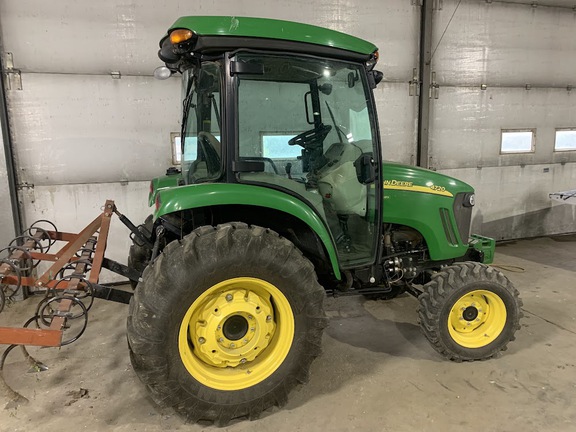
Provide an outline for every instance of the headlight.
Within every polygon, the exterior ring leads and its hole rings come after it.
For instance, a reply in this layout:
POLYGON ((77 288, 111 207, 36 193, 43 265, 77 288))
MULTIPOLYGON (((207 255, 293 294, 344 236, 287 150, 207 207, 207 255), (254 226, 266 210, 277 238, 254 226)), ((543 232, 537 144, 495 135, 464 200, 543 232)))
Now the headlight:
POLYGON ((465 207, 473 207, 475 204, 475 194, 473 193, 467 193, 464 197, 462 204, 465 207))

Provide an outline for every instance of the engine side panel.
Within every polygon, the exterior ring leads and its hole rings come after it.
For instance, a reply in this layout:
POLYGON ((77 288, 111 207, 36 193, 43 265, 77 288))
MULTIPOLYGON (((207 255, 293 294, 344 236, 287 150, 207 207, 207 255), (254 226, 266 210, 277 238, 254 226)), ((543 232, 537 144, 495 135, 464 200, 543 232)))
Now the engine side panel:
POLYGON ((465 255, 469 247, 469 239, 462 236, 460 227, 465 226, 460 220, 470 214, 469 209, 454 203, 461 201, 462 194, 471 194, 475 191, 470 185, 450 177, 425 169, 388 162, 383 165, 384 181, 383 185, 384 191, 383 201, 384 223, 390 223, 412 227, 422 234, 428 247, 431 259, 437 261, 461 257, 465 255))

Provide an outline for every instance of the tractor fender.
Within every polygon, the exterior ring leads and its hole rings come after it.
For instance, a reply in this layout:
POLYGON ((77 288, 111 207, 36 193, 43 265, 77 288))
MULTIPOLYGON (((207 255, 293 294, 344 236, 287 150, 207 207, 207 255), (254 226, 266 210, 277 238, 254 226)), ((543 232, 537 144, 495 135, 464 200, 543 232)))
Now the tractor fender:
POLYGON ((207 207, 219 205, 247 205, 270 208, 287 213, 301 220, 309 226, 322 242, 331 265, 335 277, 340 281, 341 275, 337 255, 333 239, 325 223, 317 213, 305 202, 287 193, 269 188, 254 185, 217 183, 203 183, 158 190, 156 197, 154 219, 170 213, 197 208, 207 207))

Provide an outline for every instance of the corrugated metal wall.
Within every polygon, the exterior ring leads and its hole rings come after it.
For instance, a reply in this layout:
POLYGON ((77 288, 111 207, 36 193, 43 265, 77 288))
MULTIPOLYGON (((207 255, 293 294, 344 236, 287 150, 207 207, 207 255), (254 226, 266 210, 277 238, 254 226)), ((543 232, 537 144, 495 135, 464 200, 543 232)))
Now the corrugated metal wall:
MULTIPOLYGON (((278 2, 274 0, 210 0, 201 2, 104 0, 99 2, 70 1, 59 3, 25 0, 0 2, 0 14, 5 51, 13 53, 15 67, 21 69, 23 90, 10 90, 8 96, 19 182, 34 185, 20 192, 27 224, 39 218, 53 219, 62 230, 78 230, 94 216, 107 198, 115 199, 122 212, 139 222, 150 212, 145 205, 149 179, 163 173, 171 161, 170 132, 179 130, 179 84, 177 79, 160 82, 151 79, 151 71, 160 64, 156 54, 159 40, 173 20, 182 15, 245 15, 294 20, 341 30, 372 41, 381 49, 380 68, 386 78, 376 91, 385 158, 407 163, 415 162, 416 144, 417 98, 409 95, 409 83, 417 66, 420 10, 417 0, 335 0, 278 2), (110 71, 121 71, 122 79, 112 79, 110 71)), ((576 66, 576 16, 572 10, 497 2, 438 0, 434 13, 434 55, 431 63, 439 86, 439 98, 432 101, 431 136, 431 166, 472 183, 478 189, 478 205, 473 223, 476 230, 502 239, 555 232, 574 231, 574 214, 571 207, 551 204, 546 193, 576 186, 574 153, 552 154, 554 127, 576 126, 575 94, 564 89, 567 84, 576 85, 572 76, 576 66), (499 155, 500 128, 537 127, 537 153, 520 157, 499 155), (528 82, 533 90, 524 90, 528 82)), ((127 229, 114 221, 108 256, 124 263, 129 244, 127 229)), ((565 7, 571 4, 566 0, 557 0, 565 7)))
MULTIPOLYGON (((13 53, 15 66, 22 71, 22 90, 8 92, 15 153, 20 183, 34 185, 21 191, 25 221, 30 223, 39 218, 54 220, 61 230, 79 230, 96 215, 107 198, 113 198, 120 210, 136 222, 142 221, 150 211, 147 207, 148 182, 153 177, 162 175, 171 162, 170 132, 179 131, 179 82, 176 78, 165 81, 155 81, 150 76, 154 68, 161 64, 157 57, 158 42, 177 17, 184 15, 233 15, 256 16, 294 20, 344 31, 373 41, 382 49, 386 81, 377 91, 381 127, 384 139, 390 143, 388 158, 410 162, 415 148, 415 119, 417 108, 415 99, 407 97, 407 85, 417 58, 417 44, 419 8, 406 1, 300 1, 290 2, 262 1, 144 2, 107 0, 96 2, 71 1, 56 4, 47 2, 26 0, 1 2, 0 15, 6 51, 13 53), (112 79, 110 71, 121 71, 122 79, 112 79)), ((129 246, 128 231, 116 220, 113 224, 107 256, 125 263, 129 246)))
POLYGON ((431 112, 431 167, 471 183, 477 190, 477 204, 472 228, 497 239, 517 238, 576 231, 575 207, 550 202, 549 192, 576 188, 576 152, 554 152, 555 128, 576 127, 576 90, 568 90, 576 86, 576 11, 572 9, 576 4, 574 0, 555 0, 525 3, 443 0, 441 9, 435 12, 432 68, 439 86, 438 100, 433 98, 431 112), (535 153, 527 154, 500 154, 501 129, 536 129, 535 153))

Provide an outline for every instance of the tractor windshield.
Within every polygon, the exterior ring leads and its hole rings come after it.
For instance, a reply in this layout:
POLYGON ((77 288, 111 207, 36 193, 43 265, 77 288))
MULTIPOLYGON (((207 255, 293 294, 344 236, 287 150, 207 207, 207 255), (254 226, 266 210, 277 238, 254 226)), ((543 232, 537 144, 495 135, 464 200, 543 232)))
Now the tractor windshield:
POLYGON ((194 183, 218 179, 222 173, 221 162, 222 149, 220 131, 220 62, 204 62, 201 68, 191 68, 184 72, 183 87, 184 105, 182 127, 182 168, 187 183, 194 183))
POLYGON ((260 184, 297 194, 324 218, 336 242, 341 265, 357 266, 373 260, 375 244, 375 175, 373 158, 377 148, 370 94, 363 65, 339 61, 304 57, 264 55, 249 53, 240 53, 235 57, 238 62, 261 65, 258 69, 263 73, 240 75, 238 86, 238 158, 242 160, 263 162, 264 172, 242 172, 238 174, 240 181, 260 184))

